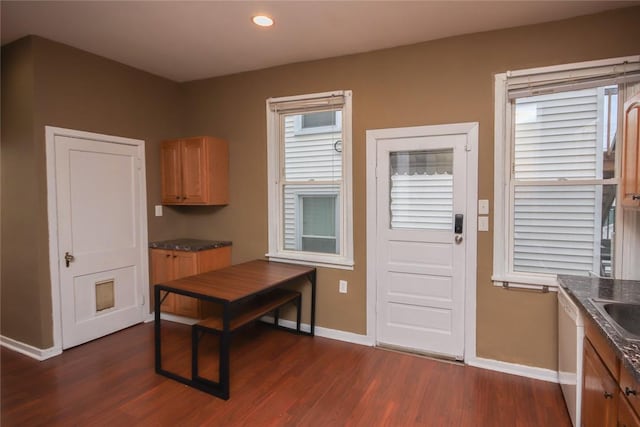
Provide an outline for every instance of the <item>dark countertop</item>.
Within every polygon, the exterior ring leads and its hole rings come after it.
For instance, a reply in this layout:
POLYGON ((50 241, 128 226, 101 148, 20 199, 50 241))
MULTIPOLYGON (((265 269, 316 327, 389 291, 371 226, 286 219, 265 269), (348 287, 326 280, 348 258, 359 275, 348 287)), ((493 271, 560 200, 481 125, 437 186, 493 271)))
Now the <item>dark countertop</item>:
POLYGON ((176 239, 149 243, 149 247, 155 249, 176 250, 193 252, 224 247, 233 245, 231 241, 202 240, 198 239, 182 238, 184 239, 176 239))
POLYGON ((602 333, 607 339, 621 361, 623 368, 628 370, 639 383, 640 381, 640 342, 633 342, 625 339, 596 308, 590 299, 607 300, 630 303, 640 303, 640 281, 630 280, 621 280, 597 278, 563 275, 558 275, 558 281, 560 285, 581 309, 584 315, 593 319, 602 333))

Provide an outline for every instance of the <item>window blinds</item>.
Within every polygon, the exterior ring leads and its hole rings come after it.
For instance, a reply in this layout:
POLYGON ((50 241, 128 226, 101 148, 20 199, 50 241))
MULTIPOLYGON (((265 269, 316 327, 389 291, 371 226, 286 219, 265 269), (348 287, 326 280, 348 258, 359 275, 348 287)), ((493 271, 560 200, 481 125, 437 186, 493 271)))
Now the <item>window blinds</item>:
POLYGON ((640 57, 629 57, 616 60, 590 61, 583 66, 568 70, 563 70, 558 67, 548 67, 521 72, 507 72, 507 95, 510 100, 518 98, 567 91, 583 89, 598 86, 633 83, 640 81, 640 57))
POLYGON ((339 107, 345 104, 345 95, 344 91, 339 91, 335 92, 324 93, 317 97, 311 98, 307 96, 303 98, 295 97, 271 98, 268 100, 268 104, 271 111, 277 112, 300 111, 311 111, 317 109, 325 109, 333 107, 339 107))

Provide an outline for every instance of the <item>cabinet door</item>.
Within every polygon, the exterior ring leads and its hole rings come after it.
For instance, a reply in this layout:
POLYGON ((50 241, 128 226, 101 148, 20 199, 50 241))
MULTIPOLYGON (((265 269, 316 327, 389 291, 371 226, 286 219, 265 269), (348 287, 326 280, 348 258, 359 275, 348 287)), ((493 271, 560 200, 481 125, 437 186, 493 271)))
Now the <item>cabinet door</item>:
POLYGON ((621 391, 619 396, 618 417, 618 427, 640 427, 640 420, 633 410, 630 405, 627 401, 625 396, 621 391))
POLYGON ((207 203, 208 189, 208 182, 207 178, 210 174, 206 142, 204 138, 191 138, 183 141, 182 150, 182 173, 183 181, 182 185, 183 197, 183 203, 188 204, 192 204, 207 203))
MULTIPOLYGON (((173 256, 176 279, 193 275, 198 274, 197 263, 197 252, 173 251, 173 256)), ((198 299, 175 294, 174 297, 175 302, 174 313, 178 315, 195 318, 199 318, 198 299)))
POLYGON ((619 397, 616 383, 592 346, 588 339, 584 339, 583 378, 582 407, 582 427, 615 427, 617 423, 617 401, 619 397))
POLYGON ((620 377, 620 388, 625 395, 625 398, 634 410, 638 413, 640 413, 640 385, 632 375, 626 367, 622 367, 620 377))
MULTIPOLYGON (((175 277, 173 257, 173 251, 158 249, 150 249, 150 272, 151 284, 153 285, 173 280, 175 277)), ((167 312, 174 312, 175 308, 174 294, 169 294, 162 304, 162 311, 167 312)), ((163 297, 164 293, 161 293, 161 298, 163 297)))
POLYGON ((640 208, 640 123, 639 119, 640 111, 640 94, 637 94, 625 103, 624 112, 623 141, 622 194, 622 207, 640 208))
POLYGON ((183 195, 182 190, 181 143, 178 139, 173 141, 163 141, 161 148, 161 152, 162 202, 164 204, 181 204, 183 195))

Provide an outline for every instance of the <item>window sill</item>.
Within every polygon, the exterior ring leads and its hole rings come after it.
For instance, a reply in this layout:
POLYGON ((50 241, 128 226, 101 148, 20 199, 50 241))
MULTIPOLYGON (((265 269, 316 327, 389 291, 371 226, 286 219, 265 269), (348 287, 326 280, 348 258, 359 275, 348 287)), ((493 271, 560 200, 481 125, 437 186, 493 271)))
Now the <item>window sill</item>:
POLYGON ((558 286, 558 282, 556 276, 549 276, 533 275, 506 273, 508 274, 494 274, 491 279, 494 285, 501 287, 506 283, 511 287, 530 289, 539 289, 546 286, 551 290, 555 290, 558 286))
POLYGON ((347 270, 354 270, 354 261, 344 258, 336 258, 319 255, 319 256, 300 255, 280 253, 272 254, 267 253, 265 255, 270 261, 287 263, 304 265, 327 268, 347 270))

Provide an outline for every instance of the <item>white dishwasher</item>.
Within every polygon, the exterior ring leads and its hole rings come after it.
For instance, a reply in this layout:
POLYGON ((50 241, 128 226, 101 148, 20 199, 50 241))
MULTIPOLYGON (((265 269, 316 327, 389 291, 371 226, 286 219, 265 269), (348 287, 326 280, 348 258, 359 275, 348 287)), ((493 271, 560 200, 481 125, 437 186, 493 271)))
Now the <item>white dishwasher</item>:
POLYGON ((584 328, 582 317, 578 308, 563 289, 559 285, 558 290, 558 371, 559 381, 572 422, 575 427, 581 426, 582 364, 584 328))

